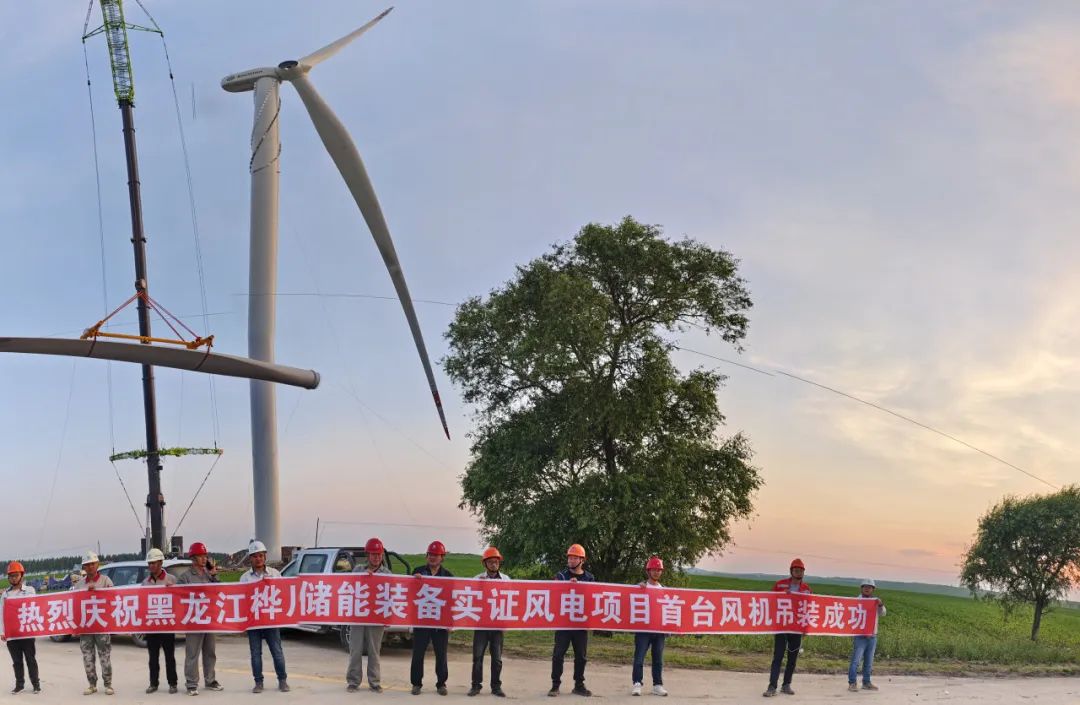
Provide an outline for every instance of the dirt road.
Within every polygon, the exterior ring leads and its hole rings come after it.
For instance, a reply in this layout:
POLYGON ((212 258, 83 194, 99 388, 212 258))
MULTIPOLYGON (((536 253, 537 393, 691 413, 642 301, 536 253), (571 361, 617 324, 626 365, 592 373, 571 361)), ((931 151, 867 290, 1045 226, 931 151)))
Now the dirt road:
MULTIPOLYGON (((882 705, 903 703, 944 702, 1014 703, 1020 702, 1059 703, 1080 702, 1080 678, 1004 679, 923 677, 883 677, 878 692, 847 693, 845 677, 796 675, 794 686, 797 694, 766 701, 760 696, 767 679, 758 674, 668 669, 664 681, 671 694, 664 703, 694 702, 806 704, 868 701, 882 705)), ((414 699, 408 692, 408 651, 398 648, 384 650, 383 662, 384 693, 378 696, 364 688, 357 695, 344 692, 345 653, 329 641, 310 638, 285 640, 285 650, 292 693, 284 694, 272 690, 253 696, 246 638, 218 637, 218 677, 226 691, 218 693, 201 691, 197 702, 232 703, 256 698, 277 703, 347 703, 393 701, 416 703, 443 701, 434 692, 433 660, 429 654, 424 694, 414 699)), ((183 698, 183 645, 177 647, 182 693, 171 697, 164 691, 149 696, 143 692, 147 684, 146 652, 121 639, 113 646, 115 696, 80 696, 85 684, 77 642, 62 644, 39 640, 38 649, 44 692, 37 696, 24 694, 17 697, 38 704, 107 701, 111 703, 156 703, 183 698)), ((504 663, 503 681, 510 700, 544 703, 581 703, 584 699, 569 695, 566 683, 560 700, 546 698, 551 664, 541 661, 509 659, 504 663)), ((647 703, 656 701, 655 695, 633 698, 629 695, 630 666, 588 665, 588 685, 603 702, 647 703)), ((466 654, 451 654, 448 702, 466 702, 470 666, 466 654)), ((3 659, 0 702, 17 702, 8 692, 13 681, 9 660, 3 659)), ((487 689, 468 703, 493 703, 487 689)), ((274 683, 272 665, 266 653, 267 685, 274 683)), ((568 660, 567 676, 572 667, 568 660)))

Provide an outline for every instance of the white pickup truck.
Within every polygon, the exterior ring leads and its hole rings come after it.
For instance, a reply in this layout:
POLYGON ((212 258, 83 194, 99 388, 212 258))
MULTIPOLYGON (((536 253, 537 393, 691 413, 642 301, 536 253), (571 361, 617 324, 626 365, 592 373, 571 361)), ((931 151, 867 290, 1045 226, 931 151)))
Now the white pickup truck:
MULTIPOLYGON (((366 550, 362 547, 319 547, 300 549, 294 553, 291 561, 281 569, 282 577, 292 577, 303 574, 328 574, 351 573, 356 565, 366 565, 366 550)), ((336 632, 342 646, 348 651, 350 630, 340 625, 308 624, 300 624, 289 628, 316 634, 325 634, 336 632)), ((383 559, 392 573, 407 575, 412 574, 412 567, 398 554, 387 550, 383 559)), ((407 627, 388 627, 384 633, 384 640, 391 637, 402 640, 406 644, 411 643, 411 629, 407 627)))

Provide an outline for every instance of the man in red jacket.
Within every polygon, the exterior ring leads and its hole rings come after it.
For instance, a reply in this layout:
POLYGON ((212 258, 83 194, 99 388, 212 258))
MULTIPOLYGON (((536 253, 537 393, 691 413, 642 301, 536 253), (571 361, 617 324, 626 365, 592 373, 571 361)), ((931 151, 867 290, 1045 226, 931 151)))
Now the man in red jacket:
MULTIPOLYGON (((768 689, 762 694, 766 697, 776 696, 781 665, 786 652, 787 659, 781 691, 786 694, 793 695, 791 683, 801 645, 803 635, 799 633, 782 633, 774 635, 774 652, 771 668, 768 689)), ((790 577, 776 581, 772 591, 794 593, 810 593, 811 589, 802 579, 805 572, 805 565, 799 558, 795 558, 789 566, 790 577)))

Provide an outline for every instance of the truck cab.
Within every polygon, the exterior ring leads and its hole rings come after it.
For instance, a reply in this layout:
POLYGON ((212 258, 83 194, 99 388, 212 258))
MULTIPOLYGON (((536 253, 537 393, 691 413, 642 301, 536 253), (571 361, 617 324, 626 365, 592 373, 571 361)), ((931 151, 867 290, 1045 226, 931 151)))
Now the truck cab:
MULTIPOLYGON (((282 577, 294 577, 300 575, 332 574, 351 573, 356 566, 366 565, 366 550, 362 547, 328 547, 302 548, 293 553, 292 560, 281 569, 282 577)), ((348 651, 350 630, 347 625, 301 624, 288 628, 315 634, 336 633, 342 646, 348 651)), ((397 553, 387 550, 384 555, 384 562, 393 574, 409 575, 413 572, 408 562, 397 553)), ((384 633, 384 640, 392 636, 406 642, 411 641, 411 629, 407 627, 387 627, 384 633)))

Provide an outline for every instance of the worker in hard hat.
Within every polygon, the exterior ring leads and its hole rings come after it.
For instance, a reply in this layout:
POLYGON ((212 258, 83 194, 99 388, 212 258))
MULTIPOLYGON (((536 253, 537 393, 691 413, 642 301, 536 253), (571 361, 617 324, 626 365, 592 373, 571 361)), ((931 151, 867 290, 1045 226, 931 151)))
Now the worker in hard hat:
MULTIPOLYGON (((200 672, 199 662, 201 657, 205 687, 209 690, 216 691, 224 690, 216 678, 216 641, 214 633, 191 632, 186 634, 185 649, 185 663, 184 667, 187 695, 198 695, 198 687, 200 672)), ((201 542, 193 542, 190 547, 188 554, 192 564, 188 571, 182 574, 178 580, 178 585, 195 585, 219 582, 217 567, 212 560, 205 544, 201 542)))
MULTIPOLYGON (((289 692, 285 660, 282 645, 280 628, 273 628, 248 629, 247 634, 249 643, 251 667, 254 680, 253 693, 263 693, 264 685, 262 654, 262 642, 265 641, 270 651, 278 681, 278 691, 289 692)), ((241 575, 239 583, 257 582, 267 579, 281 578, 280 572, 266 564, 267 548, 261 541, 252 540, 249 545, 246 557, 250 565, 250 569, 241 575)))
MULTIPOLYGON (((97 675, 95 661, 95 651, 101 666, 101 675, 106 695, 111 695, 115 692, 112 687, 111 638, 110 634, 85 634, 80 636, 80 650, 82 655, 85 674, 89 683, 83 695, 91 695, 97 692, 97 675)), ((92 551, 87 551, 83 556, 82 569, 85 573, 72 587, 72 591, 105 589, 114 587, 112 580, 98 571, 100 564, 99 557, 92 551)))
MULTIPOLYGON (((770 672, 769 685, 763 695, 767 697, 776 697, 780 671, 785 654, 787 659, 781 691, 786 694, 794 695, 791 684, 802 642, 802 633, 779 633, 774 635, 774 652, 770 672)), ((789 577, 777 581, 773 587, 773 591, 790 593, 794 594, 811 592, 810 587, 803 581, 805 566, 801 558, 794 558, 789 567, 789 577)))
MULTIPOLYGON (((559 694, 566 652, 572 644, 574 653, 574 695, 591 696, 591 692, 585 687, 585 668, 587 660, 588 630, 556 630, 551 671, 552 688, 547 695, 554 697, 559 694)), ((584 548, 579 544, 572 544, 567 551, 567 567, 556 574, 555 579, 576 582, 595 582, 595 577, 584 569, 586 554, 584 548)))
MULTIPOLYGON (((353 625, 341 628, 349 630, 349 659, 346 676, 347 686, 346 690, 351 693, 357 692, 362 681, 363 669, 363 653, 367 653, 367 673, 369 689, 377 693, 382 693, 381 678, 381 648, 385 625, 353 625)), ((366 543, 365 548, 366 564, 357 564, 351 572, 371 575, 392 573, 386 564, 384 546, 380 538, 372 537, 366 543)))
MULTIPOLYGON (((37 694, 41 692, 38 665, 36 658, 36 643, 34 637, 21 637, 9 638, 4 634, 3 639, 6 643, 12 662, 16 682, 11 692, 16 695, 25 689, 25 678, 28 673, 33 692, 37 694)), ((11 561, 6 568, 9 587, 0 594, 0 615, 3 615, 3 604, 8 597, 24 597, 37 593, 32 586, 25 584, 25 569, 20 561, 11 561)))
MULTIPOLYGON (((663 656, 667 634, 656 632, 636 632, 635 637, 635 645, 632 670, 632 696, 640 696, 642 692, 644 661, 646 652, 651 650, 652 694, 659 696, 667 696, 669 692, 664 688, 662 675, 663 667, 663 656)), ((659 581, 664 569, 663 560, 658 556, 652 556, 647 561, 645 566, 646 580, 639 583, 640 587, 647 589, 659 589, 663 587, 659 581)))
MULTIPOLYGON (((873 684, 871 678, 877 639, 877 622, 872 636, 854 636, 853 650, 848 669, 849 692, 859 692, 856 684, 860 660, 862 664, 862 690, 877 691, 877 686, 873 684)), ((881 599, 875 596, 876 584, 873 579, 868 578, 861 581, 859 600, 873 600, 872 608, 876 608, 878 619, 886 615, 886 609, 881 599)))
MULTIPOLYGON (((410 678, 412 687, 411 692, 415 696, 421 693, 424 670, 424 660, 429 642, 435 655, 436 689, 439 695, 447 695, 448 664, 447 659, 449 632, 446 628, 414 628, 410 678)), ((452 577, 451 573, 441 565, 447 552, 442 541, 433 541, 428 547, 426 554, 426 565, 417 568, 413 573, 418 579, 427 576, 452 577)))
MULTIPOLYGON (((475 696, 481 692, 483 679, 483 663, 485 652, 490 647, 491 673, 491 694, 498 697, 506 697, 501 687, 502 653, 504 632, 500 630, 474 630, 473 635, 471 688, 466 695, 475 696)), ((509 576, 501 572, 500 568, 503 558, 496 547, 490 545, 482 554, 483 572, 475 576, 476 579, 495 580, 509 580, 509 576)))
MULTIPOLYGON (((175 657, 175 633, 166 633, 148 632, 145 636, 148 654, 149 684, 146 690, 147 695, 156 692, 159 687, 160 665, 160 655, 163 651, 170 695, 178 692, 178 678, 175 657)), ((165 557, 161 549, 153 548, 146 555, 148 575, 141 584, 147 587, 167 587, 177 584, 177 578, 163 569, 163 564, 165 557)))

